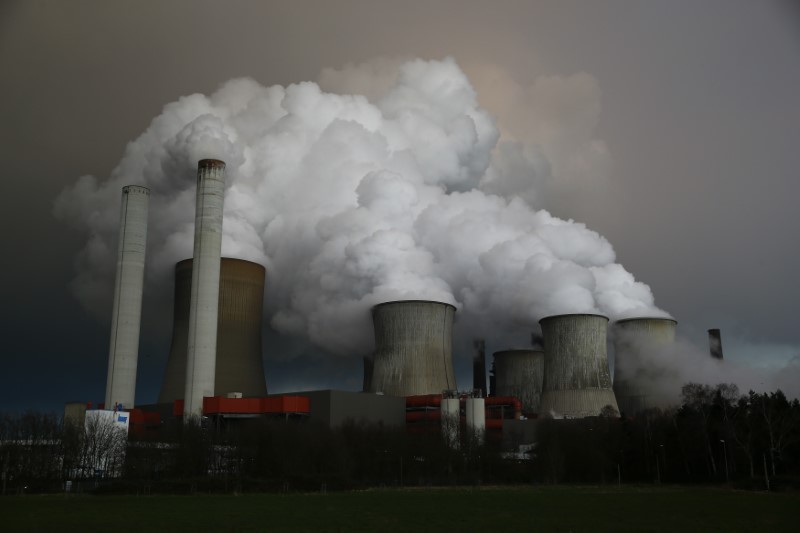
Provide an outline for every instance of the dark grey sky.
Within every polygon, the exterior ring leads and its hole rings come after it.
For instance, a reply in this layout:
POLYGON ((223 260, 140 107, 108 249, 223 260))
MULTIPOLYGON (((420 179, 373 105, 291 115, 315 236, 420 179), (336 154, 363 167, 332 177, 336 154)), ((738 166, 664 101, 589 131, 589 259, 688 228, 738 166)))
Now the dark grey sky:
MULTIPOLYGON (((69 292, 74 256, 84 237, 60 225, 51 214, 54 197, 81 174, 107 176, 121 156, 127 142, 139 135, 165 104, 192 92, 210 93, 229 77, 250 76, 266 86, 316 79, 322 69, 387 56, 453 57, 467 70, 474 65, 497 65, 526 85, 540 75, 587 73, 596 78, 603 96, 597 136, 609 146, 615 166, 603 194, 573 194, 550 207, 557 215, 582 220, 612 241, 620 262, 654 290, 657 304, 678 318, 682 333, 702 344, 706 327, 721 327, 727 357, 775 366, 800 353, 799 250, 798 245, 800 182, 800 9, 790 1, 492 1, 384 2, 372 0, 324 2, 116 2, 4 1, 0 7, 0 147, 5 177, 0 213, 3 233, 2 290, 3 349, 0 353, 0 408, 57 408, 65 400, 101 399, 105 380, 108 330, 85 314, 69 292)), ((348 367, 326 384, 322 362, 272 362, 267 346, 268 385, 275 391, 295 383, 347 387, 348 367)), ((142 340, 138 399, 155 398, 170 340, 158 335, 142 340)))

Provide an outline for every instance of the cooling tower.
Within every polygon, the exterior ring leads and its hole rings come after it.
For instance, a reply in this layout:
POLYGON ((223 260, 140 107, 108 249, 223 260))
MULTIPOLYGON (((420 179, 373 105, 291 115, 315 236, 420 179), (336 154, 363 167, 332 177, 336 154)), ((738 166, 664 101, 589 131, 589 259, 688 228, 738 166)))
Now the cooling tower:
POLYGON ((667 385, 662 377, 653 373, 653 365, 648 363, 658 356, 658 352, 674 342, 677 322, 667 318, 648 318, 644 317, 621 320, 615 323, 614 340, 615 357, 614 384, 613 388, 621 413, 628 415, 634 415, 646 409, 656 407, 662 408, 678 403, 680 390, 672 391, 660 388, 667 385))
MULTIPOLYGON (((219 300, 216 347, 217 358, 214 377, 215 387, 212 395, 221 396, 231 392, 240 392, 247 397, 264 397, 267 393, 262 356, 262 316, 265 270, 261 265, 240 259, 222 258, 220 268, 219 300)), ((163 384, 158 403, 170 403, 177 399, 183 399, 185 385, 193 260, 187 259, 176 264, 173 329, 172 342, 163 384)))
POLYGON ((494 352, 494 363, 496 391, 495 395, 503 397, 508 396, 515 397, 521 401, 523 412, 527 415, 539 412, 544 368, 544 352, 540 350, 507 350, 494 352))
POLYGON ((132 185, 122 188, 122 199, 118 249, 110 341, 105 404, 109 408, 119 404, 129 409, 134 406, 141 314, 149 197, 149 190, 144 187, 132 185))
POLYGON ((397 396, 406 396, 432 394, 441 394, 443 390, 456 389, 452 358, 452 329, 455 307, 446 303, 431 301, 410 300, 381 303, 372 308, 375 338, 375 356, 370 391, 397 396))
POLYGON ((608 364, 606 342, 608 318, 600 315, 586 314, 568 314, 547 317, 540 320, 544 341, 544 373, 540 411, 544 414, 552 413, 571 418, 577 418, 600 415, 604 407, 609 406, 619 411, 612 387, 608 364))
POLYGON ((225 163, 215 159, 205 159, 198 162, 194 247, 189 320, 184 402, 184 416, 201 415, 203 396, 213 396, 215 389, 215 375, 219 289, 223 215, 225 163))
POLYGON ((487 388, 486 377, 485 352, 485 343, 484 339, 474 339, 473 346, 475 350, 473 360, 473 389, 481 391, 481 396, 486 396, 488 392, 487 388))
POLYGON ((715 359, 721 360, 723 359, 723 355, 721 339, 721 334, 720 329, 709 329, 708 331, 710 352, 711 357, 715 359))

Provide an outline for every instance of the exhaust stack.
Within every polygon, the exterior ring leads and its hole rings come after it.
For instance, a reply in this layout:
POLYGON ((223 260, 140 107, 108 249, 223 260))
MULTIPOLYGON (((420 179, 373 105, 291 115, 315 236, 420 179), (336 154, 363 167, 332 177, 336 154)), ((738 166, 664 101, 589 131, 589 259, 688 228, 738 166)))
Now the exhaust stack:
POLYGON ((708 330, 710 353, 711 357, 719 360, 723 360, 723 354, 720 329, 710 329, 708 330))
POLYGON ((132 185, 123 187, 118 250, 110 342, 105 404, 109 409, 115 406, 130 408, 134 407, 140 329, 149 201, 149 189, 139 186, 132 185))
POLYGON ((195 230, 190 307, 184 404, 184 417, 201 416, 203 396, 214 396, 219 292, 224 194, 225 162, 213 159, 205 159, 198 162, 195 230))
POLYGON ((485 343, 484 339, 475 339, 473 342, 473 346, 475 350, 473 358, 473 389, 479 390, 482 397, 487 396, 486 370, 485 349, 485 343))

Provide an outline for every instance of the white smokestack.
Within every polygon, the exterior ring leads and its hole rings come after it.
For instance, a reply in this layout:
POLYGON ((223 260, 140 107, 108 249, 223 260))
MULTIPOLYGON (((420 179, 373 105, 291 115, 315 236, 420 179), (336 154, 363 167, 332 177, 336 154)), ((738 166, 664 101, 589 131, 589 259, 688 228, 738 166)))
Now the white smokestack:
POLYGON ((203 159, 198 164, 194 245, 188 340, 186 385, 184 401, 184 413, 185 417, 202 415, 203 396, 214 396, 215 380, 217 333, 224 192, 225 162, 213 159, 203 159))
POLYGON ((150 190, 144 187, 131 185, 122 188, 122 200, 116 275, 109 354, 109 362, 105 401, 106 409, 119 404, 126 408, 134 406, 141 314, 149 200, 150 190))

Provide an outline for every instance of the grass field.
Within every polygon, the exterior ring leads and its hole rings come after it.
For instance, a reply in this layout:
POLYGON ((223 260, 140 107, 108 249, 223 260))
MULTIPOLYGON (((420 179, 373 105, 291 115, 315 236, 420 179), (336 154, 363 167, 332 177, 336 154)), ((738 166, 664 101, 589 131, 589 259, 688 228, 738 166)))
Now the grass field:
POLYGON ((171 496, 30 496, 0 497, 0 531, 381 531, 617 531, 798 531, 800 519, 800 494, 742 492, 723 489, 672 488, 545 487, 533 488, 432 489, 382 490, 320 494, 267 494, 171 496))

